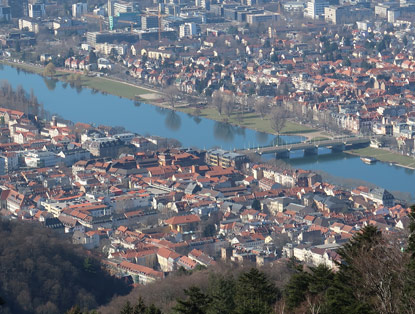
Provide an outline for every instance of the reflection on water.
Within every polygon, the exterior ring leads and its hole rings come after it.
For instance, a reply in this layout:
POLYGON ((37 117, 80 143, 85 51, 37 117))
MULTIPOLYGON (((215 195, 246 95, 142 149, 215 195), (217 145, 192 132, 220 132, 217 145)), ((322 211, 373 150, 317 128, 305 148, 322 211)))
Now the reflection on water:
POLYGON ((165 115, 169 110, 165 108, 156 106, 155 109, 156 112, 162 115, 165 115))
POLYGON ((233 141, 235 136, 235 134, 234 127, 230 124, 216 121, 214 125, 214 138, 219 139, 229 143, 233 141))
POLYGON ((203 120, 198 116, 194 116, 193 119, 196 124, 201 124, 199 123, 203 120))
POLYGON ((56 89, 56 85, 58 81, 57 79, 50 78, 44 77, 43 79, 45 83, 47 88, 49 89, 47 90, 54 91, 56 89))
POLYGON ((83 89, 82 85, 78 84, 76 84, 76 91, 79 95, 81 93, 83 89))
POLYGON ((266 144, 268 142, 268 138, 269 134, 267 133, 261 132, 257 132, 256 137, 257 140, 259 144, 266 144))
POLYGON ((174 111, 173 110, 169 110, 167 113, 165 120, 165 124, 167 128, 173 131, 176 131, 180 129, 181 125, 181 119, 179 115, 174 111))

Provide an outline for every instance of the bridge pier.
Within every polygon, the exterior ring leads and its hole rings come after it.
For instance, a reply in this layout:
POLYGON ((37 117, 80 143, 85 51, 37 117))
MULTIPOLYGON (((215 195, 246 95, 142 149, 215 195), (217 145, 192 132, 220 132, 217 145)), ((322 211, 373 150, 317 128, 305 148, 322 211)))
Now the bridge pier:
POLYGON ((318 155, 318 147, 314 147, 310 148, 304 149, 304 156, 307 156, 318 155))
POLYGON ((333 145, 331 149, 332 149, 332 152, 343 152, 345 150, 346 146, 344 143, 340 143, 342 144, 334 145, 333 145))
POLYGON ((276 159, 285 159, 290 158, 290 151, 288 150, 283 150, 285 151, 276 152, 275 155, 276 159))

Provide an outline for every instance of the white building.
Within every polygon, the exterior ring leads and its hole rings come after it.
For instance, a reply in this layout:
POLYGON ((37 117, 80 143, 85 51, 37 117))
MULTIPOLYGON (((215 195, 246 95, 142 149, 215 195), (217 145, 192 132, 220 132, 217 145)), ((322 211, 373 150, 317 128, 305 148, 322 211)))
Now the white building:
POLYGON ((324 14, 324 8, 329 6, 329 2, 325 0, 312 0, 307 2, 307 8, 304 15, 309 18, 313 19, 317 19, 324 14))
POLYGON ((279 15, 278 13, 268 12, 263 12, 265 13, 255 14, 247 14, 246 19, 248 24, 266 23, 270 23, 278 21, 279 17, 279 15))
POLYGON ((38 168, 47 167, 51 167, 57 165, 61 160, 61 158, 54 153, 47 151, 36 151, 34 152, 28 152, 25 157, 25 162, 28 167, 38 168))
POLYGON ((196 23, 187 23, 180 25, 180 30, 179 34, 180 38, 187 37, 191 37, 197 35, 197 27, 196 23))
POLYGON ((87 13, 87 3, 76 3, 72 5, 72 16, 78 18, 82 16, 82 15, 87 13))
POLYGON ((24 18, 22 18, 18 20, 19 25, 19 29, 22 30, 27 29, 27 30, 35 33, 39 33, 39 23, 34 21, 30 19, 24 18))
POLYGON ((42 17, 46 15, 45 8, 45 4, 43 3, 37 3, 33 4, 29 3, 28 6, 28 13, 29 17, 33 18, 42 17))
POLYGON ((106 69, 111 70, 111 65, 110 61, 104 58, 99 58, 97 64, 98 62, 98 69, 100 70, 105 68, 106 69))

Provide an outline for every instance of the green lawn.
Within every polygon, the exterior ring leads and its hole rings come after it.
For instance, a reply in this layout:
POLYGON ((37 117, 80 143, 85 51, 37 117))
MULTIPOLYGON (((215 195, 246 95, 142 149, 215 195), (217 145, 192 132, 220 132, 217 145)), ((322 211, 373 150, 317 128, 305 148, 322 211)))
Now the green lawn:
MULTIPOLYGON (((241 121, 238 121, 238 115, 234 112, 229 118, 222 114, 220 116, 216 109, 210 107, 201 110, 201 116, 210 119, 218 121, 226 121, 233 124, 242 126, 262 132, 269 133, 274 133, 270 126, 269 120, 266 118, 262 119, 258 114, 254 113, 248 113, 243 115, 241 121)), ((284 134, 297 134, 314 132, 315 130, 305 126, 289 121, 288 120, 282 132, 284 134)), ((184 108, 178 109, 187 113, 193 113, 195 109, 191 107, 184 108)))
POLYGON ((390 152, 386 150, 368 147, 367 148, 357 149, 344 152, 361 156, 373 157, 381 161, 386 162, 390 162, 395 163, 402 166, 414 168, 415 166, 415 158, 401 155, 397 153, 390 152))
POLYGON ((132 99, 137 95, 139 95, 151 93, 151 91, 138 87, 125 84, 120 82, 116 82, 109 80, 105 78, 94 77, 90 77, 82 76, 82 85, 86 87, 102 91, 111 94, 118 96, 127 98, 132 99))

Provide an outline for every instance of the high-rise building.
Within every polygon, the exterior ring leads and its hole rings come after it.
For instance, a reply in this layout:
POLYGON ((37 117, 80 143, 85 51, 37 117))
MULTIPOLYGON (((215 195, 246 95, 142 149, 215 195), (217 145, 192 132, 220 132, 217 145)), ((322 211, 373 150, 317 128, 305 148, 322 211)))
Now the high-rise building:
POLYGON ((113 2, 112 0, 108 0, 107 9, 108 17, 113 16, 114 16, 113 11, 113 2))
POLYGON ((76 3, 72 5, 72 16, 78 18, 82 16, 82 15, 87 13, 87 3, 76 3))
POLYGON ((157 16, 142 16, 141 21, 141 27, 144 31, 145 30, 152 28, 157 28, 159 27, 159 23, 158 18, 157 16))
POLYGON ((197 24, 195 23, 187 23, 180 25, 179 31, 180 30, 179 34, 180 38, 187 37, 191 37, 197 35, 197 24))
POLYGON ((324 8, 324 17, 326 22, 329 22, 333 24, 343 24, 347 23, 350 19, 350 7, 348 6, 329 6, 324 8))
POLYGON ((324 13, 324 8, 329 6, 329 2, 326 0, 312 0, 307 2, 307 8, 304 15, 312 19, 317 19, 321 17, 324 13))
POLYGON ((33 18, 42 17, 46 15, 45 8, 45 4, 43 3, 37 3, 33 4, 29 3, 28 6, 28 13, 29 17, 33 18))

